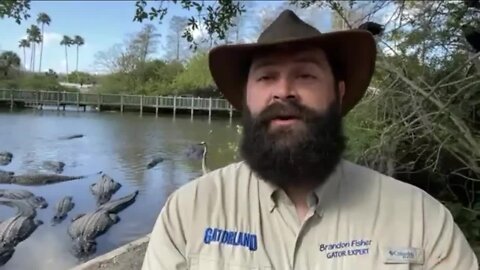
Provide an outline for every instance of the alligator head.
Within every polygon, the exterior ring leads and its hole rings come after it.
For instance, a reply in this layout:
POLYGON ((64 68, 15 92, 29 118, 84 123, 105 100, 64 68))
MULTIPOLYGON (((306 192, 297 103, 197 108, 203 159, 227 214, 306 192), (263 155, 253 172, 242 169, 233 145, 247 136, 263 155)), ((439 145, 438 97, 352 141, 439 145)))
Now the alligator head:
POLYGON ((5 264, 10 260, 13 255, 15 250, 13 247, 9 246, 5 246, 1 244, 0 245, 0 266, 1 266, 5 264))
POLYGON ((29 204, 33 207, 43 209, 49 206, 48 205, 48 204, 44 197, 40 196, 35 196, 33 197, 27 199, 27 200, 29 204))
POLYGON ((85 259, 96 252, 96 243, 94 240, 82 238, 83 237, 79 237, 75 239, 74 238, 71 251, 74 256, 79 259, 85 259))

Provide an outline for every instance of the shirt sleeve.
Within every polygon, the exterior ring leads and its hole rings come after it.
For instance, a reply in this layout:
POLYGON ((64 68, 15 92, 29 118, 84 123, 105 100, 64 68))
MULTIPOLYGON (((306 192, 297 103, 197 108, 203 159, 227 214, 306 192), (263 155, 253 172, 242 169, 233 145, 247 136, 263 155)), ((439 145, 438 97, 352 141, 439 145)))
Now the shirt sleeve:
POLYGON ((159 215, 152 231, 149 243, 145 255, 142 267, 142 270, 180 270, 187 269, 187 260, 185 254, 186 239, 184 231, 184 220, 180 212, 182 208, 176 192, 174 192, 167 200, 159 215))
POLYGON ((466 239, 463 233, 455 222, 449 210, 443 205, 428 195, 425 195, 424 203, 425 203, 425 242, 425 265, 424 269, 429 270, 442 270, 447 269, 470 270, 479 270, 478 260, 470 245, 466 239))

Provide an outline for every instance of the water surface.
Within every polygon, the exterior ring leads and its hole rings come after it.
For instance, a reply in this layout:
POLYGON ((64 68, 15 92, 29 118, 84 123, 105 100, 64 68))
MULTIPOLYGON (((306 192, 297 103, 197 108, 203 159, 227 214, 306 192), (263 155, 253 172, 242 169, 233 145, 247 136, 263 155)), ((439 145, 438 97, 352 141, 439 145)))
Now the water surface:
MULTIPOLYGON (((122 188, 111 198, 114 199, 139 190, 139 194, 135 203, 119 214, 121 221, 110 228, 108 232, 97 239, 97 256, 138 238, 150 232, 160 210, 169 194, 180 186, 201 173, 201 160, 188 160, 182 153, 189 145, 204 141, 208 144, 208 165, 210 169, 215 169, 234 161, 234 152, 229 149, 229 143, 238 141, 235 119, 230 125, 228 118, 214 119, 209 124, 207 118, 195 115, 192 122, 189 116, 178 115, 174 118, 170 115, 164 115, 157 118, 153 115, 145 114, 141 116, 137 113, 86 112, 45 110, 25 110, 13 112, 0 111, 0 151, 11 151, 14 156, 12 163, 0 169, 13 171, 17 174, 39 171, 39 167, 44 160, 62 161, 66 164, 63 175, 83 175, 103 171, 122 184, 122 188), (161 155, 166 160, 150 170, 146 170, 146 165, 154 155, 161 155), (85 134, 83 138, 59 141, 59 137, 73 134, 85 134)), ((12 189, 16 188, 25 189, 46 198, 49 204, 48 208, 37 210, 37 218, 45 222, 29 238, 18 245, 13 258, 1 269, 68 269, 79 262, 69 253, 71 240, 66 232, 72 216, 94 210, 96 206, 95 200, 89 189, 90 185, 98 180, 100 176, 96 175, 85 179, 44 186, 36 186, 0 185, 0 188, 12 189), (52 227, 50 221, 54 213, 53 206, 65 195, 73 196, 75 207, 61 224, 52 227)), ((13 210, 0 205, 0 220, 4 220, 14 214, 13 210)))

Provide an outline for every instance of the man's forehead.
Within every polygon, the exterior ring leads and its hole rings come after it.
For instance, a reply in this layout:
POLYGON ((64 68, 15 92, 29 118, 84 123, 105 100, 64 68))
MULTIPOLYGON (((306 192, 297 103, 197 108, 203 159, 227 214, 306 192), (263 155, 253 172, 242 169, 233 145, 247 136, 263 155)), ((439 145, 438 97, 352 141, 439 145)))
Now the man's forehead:
POLYGON ((276 64, 289 61, 298 62, 311 62, 317 64, 321 66, 325 66, 328 62, 325 52, 321 49, 317 48, 313 48, 309 49, 304 49, 300 50, 296 49, 287 49, 277 50, 265 53, 264 53, 253 58, 252 64, 252 68, 256 69, 264 66, 276 64))

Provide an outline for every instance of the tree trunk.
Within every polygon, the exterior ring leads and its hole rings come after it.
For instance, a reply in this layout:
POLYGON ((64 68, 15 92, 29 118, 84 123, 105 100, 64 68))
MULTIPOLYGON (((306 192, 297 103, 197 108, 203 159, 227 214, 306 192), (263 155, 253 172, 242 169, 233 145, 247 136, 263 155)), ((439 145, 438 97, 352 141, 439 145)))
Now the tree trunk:
POLYGON ((77 45, 77 51, 76 66, 76 70, 78 74, 78 68, 79 54, 79 45, 77 45))
POLYGON ((177 42, 176 55, 176 59, 178 62, 179 58, 180 42, 180 36, 178 32, 177 35, 177 42))
POLYGON ((68 75, 68 56, 67 47, 65 44, 65 49, 66 65, 66 77, 67 83, 69 82, 68 75))
POLYGON ((33 52, 33 57, 32 68, 32 72, 35 72, 35 68, 36 52, 36 44, 34 41, 33 52))
POLYGON ((34 42, 33 44, 32 42, 30 51, 31 53, 30 58, 30 62, 29 69, 31 72, 32 68, 33 61, 34 49, 34 42))
POLYGON ((42 59, 43 53, 44 36, 44 23, 42 23, 42 35, 41 48, 40 52, 39 67, 39 72, 41 72, 42 59))
POLYGON ((26 49, 27 48, 23 47, 23 64, 25 68, 26 60, 26 49))

